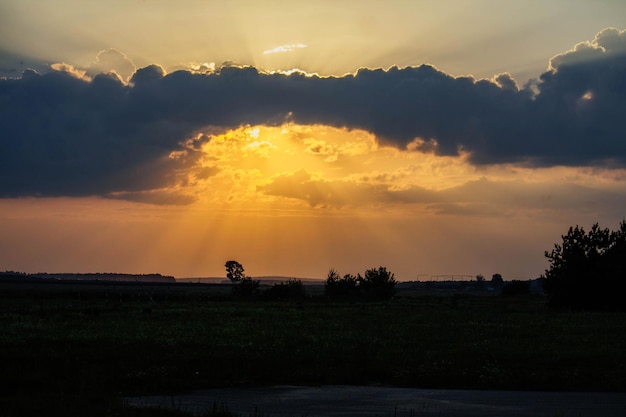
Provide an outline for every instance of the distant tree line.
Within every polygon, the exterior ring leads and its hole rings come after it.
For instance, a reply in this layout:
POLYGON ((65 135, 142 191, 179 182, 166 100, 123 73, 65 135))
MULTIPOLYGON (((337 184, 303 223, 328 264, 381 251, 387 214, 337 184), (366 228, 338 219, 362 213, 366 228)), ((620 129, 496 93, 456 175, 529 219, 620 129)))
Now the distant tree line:
MULTIPOLYGON (((383 300, 391 298, 395 293, 396 280, 394 275, 383 266, 366 270, 364 276, 347 274, 341 277, 336 270, 331 269, 324 283, 324 293, 326 297, 338 300, 354 299, 367 300, 383 300)), ((295 279, 290 279, 285 282, 276 284, 261 291, 260 281, 246 276, 243 266, 238 261, 228 260, 225 265, 227 278, 232 282, 232 295, 236 297, 257 297, 268 300, 278 300, 282 299, 299 300, 307 297, 305 288, 301 280, 295 279)))
POLYGON ((612 231, 606 228, 601 228, 597 223, 587 232, 580 226, 570 227, 566 235, 562 235, 562 243, 554 245, 553 250, 544 252, 550 264, 545 276, 546 280, 544 287, 549 299, 549 304, 554 307, 597 310, 617 310, 626 311, 626 303, 624 297, 624 290, 626 290, 626 221, 622 221, 618 230, 612 231))
POLYGON ((260 280, 255 280, 245 275, 243 265, 234 260, 228 260, 225 265, 227 278, 232 282, 232 295, 241 298, 260 297, 267 300, 278 300, 283 299, 298 300, 306 298, 307 295, 302 281, 297 279, 290 279, 284 283, 278 283, 262 291, 260 287, 260 280))
POLYGON ((354 299, 381 300, 391 298, 395 293, 395 286, 397 282, 393 273, 390 272, 383 266, 366 270, 364 276, 347 274, 341 277, 336 270, 330 268, 324 287, 325 295, 330 298, 341 299, 354 299))
POLYGON ((27 273, 11 271, 0 272, 0 278, 17 277, 42 279, 68 281, 90 281, 125 282, 165 283, 176 283, 174 276, 165 276, 158 273, 146 274, 109 273, 27 273))

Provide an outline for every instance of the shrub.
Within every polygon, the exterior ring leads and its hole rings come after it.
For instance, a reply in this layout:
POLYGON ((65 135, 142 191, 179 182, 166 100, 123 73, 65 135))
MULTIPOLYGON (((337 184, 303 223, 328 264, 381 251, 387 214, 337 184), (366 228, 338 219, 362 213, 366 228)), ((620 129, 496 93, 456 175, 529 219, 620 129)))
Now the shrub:
POLYGON ((381 266, 377 269, 375 268, 367 270, 363 279, 361 279, 359 284, 363 290, 365 296, 369 299, 390 299, 395 293, 395 286, 397 282, 394 277, 394 274, 386 270, 386 268, 381 266))
POLYGON ((281 283, 275 284, 271 287, 263 292, 263 297, 270 300, 283 299, 290 299, 295 300, 302 299, 306 298, 306 291, 304 286, 301 280, 295 279, 290 279, 285 283, 281 283))
POLYGON ((497 273, 496 273, 492 275, 491 284, 492 286, 496 288, 500 288, 504 285, 504 281, 501 274, 497 273))
POLYGON ((361 278, 360 275, 356 276, 346 274, 343 278, 333 269, 331 269, 325 282, 324 291, 326 296, 338 298, 352 298, 358 296, 359 290, 358 283, 361 278))
POLYGON ((391 298, 395 293, 395 289, 396 281, 393 273, 388 272, 385 267, 380 267, 367 270, 364 277, 359 274, 355 275, 345 274, 342 279, 334 268, 329 271, 325 284, 325 294, 330 297, 341 298, 353 298, 362 297, 369 300, 379 300, 391 298))
POLYGON ((255 295, 259 292, 260 280, 254 280, 249 277, 242 277, 237 283, 232 286, 232 292, 233 296, 244 297, 249 297, 255 295))

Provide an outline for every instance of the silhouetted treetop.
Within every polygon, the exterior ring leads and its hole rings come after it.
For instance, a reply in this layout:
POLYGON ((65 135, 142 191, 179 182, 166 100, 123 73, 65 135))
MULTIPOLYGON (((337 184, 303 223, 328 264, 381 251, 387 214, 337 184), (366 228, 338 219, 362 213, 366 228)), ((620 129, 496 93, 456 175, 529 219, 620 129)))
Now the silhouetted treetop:
POLYGON ((367 299, 384 299, 391 298, 395 292, 396 281, 393 273, 389 272, 385 267, 368 269, 363 277, 359 274, 355 275, 347 274, 342 278, 336 270, 332 269, 329 272, 325 284, 325 293, 327 296, 343 298, 365 297, 367 299))
POLYGON ((225 263, 226 275, 229 280, 234 283, 238 282, 245 278, 243 266, 238 262, 234 260, 230 260, 225 263))
POLYGON ((550 266, 546 273, 546 281, 545 288, 552 306, 580 309, 609 310, 626 310, 626 304, 623 299, 623 292, 626 288, 626 221, 622 221, 618 230, 614 231, 600 227, 596 222, 587 233, 581 226, 570 227, 566 235, 562 235, 562 243, 554 245, 553 251, 546 251, 545 255, 549 260, 550 266))

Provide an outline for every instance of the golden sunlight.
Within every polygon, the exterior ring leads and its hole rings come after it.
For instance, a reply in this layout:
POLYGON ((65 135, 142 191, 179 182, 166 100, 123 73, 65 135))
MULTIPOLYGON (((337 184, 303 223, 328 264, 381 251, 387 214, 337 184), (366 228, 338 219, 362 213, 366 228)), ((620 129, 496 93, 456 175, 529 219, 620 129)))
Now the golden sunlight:
MULTIPOLYGON (((600 186, 603 181, 611 188, 615 182, 595 172, 587 174, 579 169, 558 167, 542 169, 528 169, 504 165, 477 167, 467 161, 468 155, 449 157, 380 145, 372 134, 362 130, 349 130, 320 125, 285 124, 280 126, 246 126, 220 133, 199 133, 204 141, 194 166, 181 173, 178 185, 167 192, 182 194, 195 201, 194 210, 209 206, 213 210, 278 213, 328 215, 330 211, 385 213, 393 211, 406 214, 444 212, 486 214, 503 209, 505 195, 486 191, 490 189, 502 189, 508 196, 508 201, 534 201, 538 196, 530 192, 531 187, 547 187, 546 196, 554 194, 550 184, 575 181, 580 186, 600 186)), ((518 205, 506 205, 506 213, 513 213, 518 205)), ((543 197, 541 209, 551 197, 543 197)), ((183 154, 170 157, 184 158, 183 154)))
MULTIPOLYGON (((386 265, 402 279, 412 279, 416 274, 433 273, 463 274, 484 271, 486 263, 506 260, 511 275, 521 276, 542 266, 534 250, 519 251, 520 241, 532 249, 534 240, 549 248, 553 236, 561 232, 562 224, 553 221, 555 213, 567 224, 580 218, 581 190, 603 190, 607 196, 626 193, 622 184, 626 171, 558 167, 537 169, 506 166, 474 167, 463 157, 448 157, 380 145, 372 134, 361 130, 348 130, 319 125, 286 124, 279 126, 246 126, 218 133, 208 130, 184 141, 187 149, 169 156, 178 161, 188 161, 186 168, 177 172, 177 185, 154 193, 184 197, 180 205, 156 205, 112 199, 17 200, 0 203, 0 224, 11 238, 0 247, 5 255, 24 266, 35 256, 41 270, 60 270, 70 261, 76 271, 112 270, 105 259, 113 259, 127 272, 155 271, 180 276, 221 275, 224 259, 239 259, 255 275, 271 274, 322 277, 330 266, 347 272, 378 265, 386 265), (49 247, 66 247, 65 256, 49 257, 49 247), (39 216, 39 204, 46 204, 46 217, 39 216), (476 245, 476 238, 494 245, 476 245), (454 263, 446 257, 454 253, 454 263), (79 253, 80 263, 72 258, 79 253)), ((592 209, 584 213, 591 221, 599 218, 592 209)))
POLYGON ((423 202, 419 195, 413 199, 406 194, 435 191, 462 184, 473 176, 477 179, 485 174, 478 172, 462 158, 440 157, 430 154, 403 151, 390 147, 380 146, 373 135, 361 130, 348 130, 319 125, 309 126, 287 124, 280 126, 248 126, 213 135, 208 134, 197 164, 190 172, 211 172, 204 178, 195 174, 186 183, 186 193, 192 194, 202 203, 232 208, 253 203, 258 210, 278 204, 308 210, 312 207, 336 208, 340 207, 367 208, 383 204, 423 202))

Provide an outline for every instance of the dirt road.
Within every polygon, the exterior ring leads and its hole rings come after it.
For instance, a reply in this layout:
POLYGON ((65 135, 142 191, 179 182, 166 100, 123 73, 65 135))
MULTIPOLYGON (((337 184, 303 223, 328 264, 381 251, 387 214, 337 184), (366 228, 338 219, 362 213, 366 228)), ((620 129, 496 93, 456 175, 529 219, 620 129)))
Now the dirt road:
POLYGON ((252 415, 262 415, 267 417, 322 416, 350 417, 354 416, 399 417, 558 417, 624 417, 626 408, 626 393, 579 393, 500 391, 442 390, 411 389, 388 387, 334 386, 312 387, 276 386, 262 388, 220 389, 203 390, 184 395, 129 398, 129 403, 135 406, 159 406, 176 408, 191 412, 209 410, 216 404, 226 405, 229 410, 243 416, 252 415))

